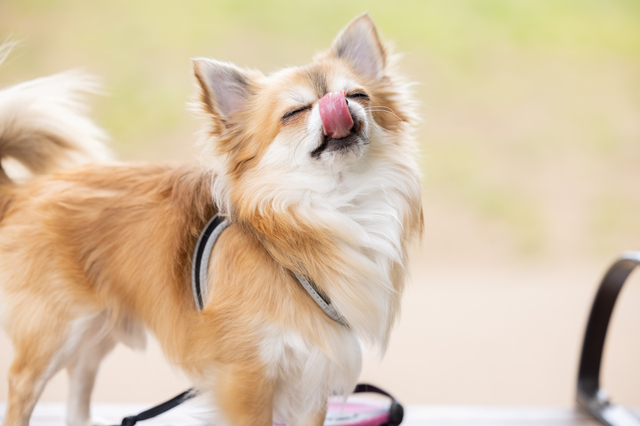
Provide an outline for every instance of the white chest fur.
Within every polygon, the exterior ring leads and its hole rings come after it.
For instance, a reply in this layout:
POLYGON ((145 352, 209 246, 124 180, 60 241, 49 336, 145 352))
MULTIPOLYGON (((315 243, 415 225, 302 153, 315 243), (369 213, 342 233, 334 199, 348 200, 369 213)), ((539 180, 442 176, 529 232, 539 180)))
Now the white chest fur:
POLYGON ((332 394, 348 394, 355 386, 361 370, 362 352, 356 335, 344 327, 326 327, 321 331, 323 348, 316 345, 297 332, 270 325, 263 325, 261 333, 260 355, 266 367, 267 375, 277 382, 274 397, 274 418, 279 419, 289 419, 287 426, 305 425, 306 419, 326 403, 326 396, 332 394), (291 423, 293 419, 297 419, 300 423, 291 423))

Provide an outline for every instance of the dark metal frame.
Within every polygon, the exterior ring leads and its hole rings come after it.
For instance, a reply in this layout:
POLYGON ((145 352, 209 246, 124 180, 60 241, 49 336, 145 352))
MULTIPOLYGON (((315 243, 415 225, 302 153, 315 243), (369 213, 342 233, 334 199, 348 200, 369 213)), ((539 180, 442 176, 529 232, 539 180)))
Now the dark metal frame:
POLYGON ((600 373, 603 350, 607 331, 615 303, 624 283, 636 266, 640 265, 640 252, 634 251, 624 253, 609 269, 603 278, 593 303, 584 338, 579 368, 577 388, 577 400, 579 404, 603 424, 609 426, 640 426, 640 420, 622 407, 611 403, 606 392, 600 388, 600 373))

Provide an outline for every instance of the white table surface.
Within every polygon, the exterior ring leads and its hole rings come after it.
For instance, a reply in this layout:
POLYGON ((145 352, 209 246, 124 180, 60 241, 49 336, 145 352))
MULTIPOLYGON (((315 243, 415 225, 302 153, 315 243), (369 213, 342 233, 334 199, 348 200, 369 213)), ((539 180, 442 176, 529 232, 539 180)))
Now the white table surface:
MULTIPOLYGON (((539 407, 463 406, 445 406, 411 405, 406 407, 405 419, 401 425, 406 426, 460 426, 465 425, 474 426, 478 425, 487 426, 491 425, 500 426, 564 426, 568 425, 579 426, 595 426, 600 425, 580 411, 567 408, 539 407)), ((187 404, 155 418, 139 423, 142 426, 172 426, 176 425, 189 426, 203 425, 203 422, 197 419, 198 408, 187 404)), ((94 417, 113 424, 118 423, 122 417, 134 414, 149 408, 150 404, 115 404, 97 403, 93 405, 94 417)), ((58 403, 41 403, 35 408, 31 421, 31 426, 64 426, 65 405, 58 403)), ((4 414, 5 404, 0 401, 0 422, 4 414)), ((640 415, 640 410, 632 410, 636 415, 640 415)))

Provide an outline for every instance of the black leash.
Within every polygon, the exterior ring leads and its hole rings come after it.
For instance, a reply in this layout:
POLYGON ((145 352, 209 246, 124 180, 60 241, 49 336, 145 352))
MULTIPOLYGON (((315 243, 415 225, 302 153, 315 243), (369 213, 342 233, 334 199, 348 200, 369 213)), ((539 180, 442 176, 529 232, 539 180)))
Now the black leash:
POLYGON ((133 426, 139 421, 143 421, 160 415, 197 396, 198 392, 192 388, 162 403, 136 415, 123 418, 120 426, 133 426))
MULTIPOLYGON (((120 425, 113 426, 134 426, 138 421, 142 421, 150 419, 160 415, 195 397, 199 394, 195 389, 191 388, 172 398, 160 404, 138 414, 133 416, 128 416, 123 419, 120 425)), ((391 405, 389 411, 389 423, 379 426, 397 426, 401 424, 404 416, 404 410, 394 397, 385 391, 375 386, 368 384, 358 384, 352 393, 374 393, 386 396, 391 399, 391 405)))

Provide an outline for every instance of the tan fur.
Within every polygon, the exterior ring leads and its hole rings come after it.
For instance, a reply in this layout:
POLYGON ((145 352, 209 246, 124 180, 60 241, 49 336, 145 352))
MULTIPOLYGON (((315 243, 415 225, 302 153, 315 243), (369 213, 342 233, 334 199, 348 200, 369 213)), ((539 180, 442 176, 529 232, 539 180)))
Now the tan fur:
MULTIPOLYGON (((199 388, 213 396, 223 422, 233 425, 271 425, 275 416, 299 411, 301 418, 288 418, 290 424, 322 425, 326 410, 326 397, 335 390, 349 391, 361 363, 357 339, 375 342, 384 348, 397 313, 405 279, 408 247, 423 228, 418 175, 411 156, 414 145, 409 135, 412 116, 401 85, 389 73, 379 79, 364 78, 336 52, 344 40, 340 36, 331 51, 316 58, 312 64, 266 77, 258 72, 242 72, 240 79, 248 102, 240 110, 223 113, 225 106, 212 88, 203 62, 195 63, 195 73, 201 87, 201 103, 209 124, 202 139, 205 171, 199 166, 134 163, 115 163, 85 166, 52 173, 62 156, 79 146, 66 131, 39 132, 37 128, 15 125, 3 133, 0 115, 0 157, 12 156, 28 165, 37 176, 20 186, 7 178, 0 182, 0 288, 6 329, 16 348, 16 358, 10 370, 10 390, 5 426, 26 426, 32 410, 47 380, 58 370, 67 367, 72 381, 68 423, 72 426, 89 425, 88 401, 99 362, 119 341, 137 348, 144 344, 143 326, 156 336, 170 360, 185 370, 199 388), (282 206, 272 201, 273 191, 261 192, 270 172, 264 169, 275 139, 292 138, 303 132, 312 112, 308 110, 287 121, 280 118, 295 105, 283 97, 283 88, 308 87, 318 99, 326 93, 325 83, 347 79, 369 94, 369 99, 354 99, 379 127, 383 144, 373 140, 366 158, 374 164, 386 164, 405 188, 397 193, 400 244, 386 268, 372 270, 371 263, 386 259, 372 247, 367 248, 350 228, 329 221, 313 220, 300 204, 282 206), (205 309, 200 313, 195 310, 190 281, 192 253, 201 227, 220 209, 234 222, 219 238, 209 264, 210 280, 205 309), (318 378, 319 389, 303 389, 315 395, 312 406, 292 408, 279 401, 305 387, 304 368, 289 363, 306 363, 301 354, 316 354, 334 378, 318 378), (299 285, 292 272, 309 276, 348 315, 349 329, 331 320, 299 285), (211 199, 211 183, 221 187, 219 198, 211 199), (371 299, 375 293, 386 310, 382 314, 371 299), (380 324, 367 333, 360 324, 380 324), (352 375, 341 385, 343 370, 352 375)), ((371 33, 385 67, 389 56, 366 15, 353 22, 371 33)), ((34 118, 25 110, 23 120, 34 118)))

